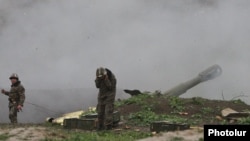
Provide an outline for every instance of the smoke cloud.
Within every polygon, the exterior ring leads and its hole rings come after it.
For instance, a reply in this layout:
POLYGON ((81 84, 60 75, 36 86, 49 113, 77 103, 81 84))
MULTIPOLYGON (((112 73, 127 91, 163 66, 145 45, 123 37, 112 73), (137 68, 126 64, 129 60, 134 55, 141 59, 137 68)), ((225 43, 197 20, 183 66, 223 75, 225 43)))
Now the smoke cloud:
MULTIPOLYGON (((223 71, 222 75, 210 81, 202 83, 188 91, 182 97, 190 97, 199 96, 204 98, 229 100, 240 95, 245 95, 241 98, 250 105, 249 95, 250 67, 249 63, 250 57, 249 47, 250 41, 250 25, 249 8, 250 4, 248 0, 171 0, 160 0, 156 1, 144 0, 135 1, 131 0, 122 1, 114 0, 101 1, 93 0, 75 0, 71 1, 65 0, 56 1, 42 0, 0 0, 0 65, 1 69, 0 76, 0 88, 9 89, 10 85, 8 78, 11 73, 15 72, 19 74, 21 80, 27 91, 27 99, 42 106, 61 112, 89 106, 95 106, 97 93, 94 83, 96 68, 101 66, 109 68, 116 75, 118 89, 139 89, 143 91, 152 91, 159 90, 163 92, 177 85, 198 75, 201 71, 214 64, 220 65, 223 71), (93 91, 82 91, 78 89, 92 89, 93 91), (51 90, 46 92, 42 90, 51 90)), ((33 121, 35 114, 30 111, 39 111, 34 107, 28 112, 21 114, 21 121, 26 122, 25 118, 30 117, 29 121, 33 121)), ((7 100, 6 96, 0 96, 1 106, 0 110, 7 114, 7 100)), ((8 121, 7 116, 0 119, 2 121, 8 121)), ((118 93, 122 95, 127 95, 121 92, 118 93)), ((39 120, 44 117, 40 115, 39 120)))

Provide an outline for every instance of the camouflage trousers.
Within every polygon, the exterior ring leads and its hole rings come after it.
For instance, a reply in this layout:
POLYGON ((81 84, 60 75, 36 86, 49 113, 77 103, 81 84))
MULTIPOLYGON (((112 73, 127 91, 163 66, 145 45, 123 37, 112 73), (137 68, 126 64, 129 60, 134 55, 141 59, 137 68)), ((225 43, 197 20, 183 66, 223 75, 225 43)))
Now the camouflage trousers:
POLYGON ((114 103, 109 103, 107 104, 102 104, 104 105, 99 104, 98 103, 97 108, 98 118, 99 128, 111 128, 113 125, 113 115, 114 107, 114 103))
POLYGON ((12 124, 13 123, 17 123, 17 114, 18 110, 17 109, 17 105, 12 103, 9 103, 9 118, 12 124))

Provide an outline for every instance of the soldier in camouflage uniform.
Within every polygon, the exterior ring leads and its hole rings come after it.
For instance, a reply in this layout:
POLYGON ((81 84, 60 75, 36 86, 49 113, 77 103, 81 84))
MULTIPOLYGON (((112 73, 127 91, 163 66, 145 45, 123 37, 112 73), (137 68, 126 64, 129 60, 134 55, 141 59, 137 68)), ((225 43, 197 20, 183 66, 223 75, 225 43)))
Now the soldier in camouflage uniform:
POLYGON ((99 67, 96 72, 96 76, 95 83, 97 88, 99 89, 98 98, 97 110, 98 114, 98 130, 99 130, 108 129, 106 130, 112 129, 113 125, 113 118, 114 104, 116 93, 116 85, 117 81, 114 74, 108 69, 107 68, 99 67))
POLYGON ((11 87, 10 91, 7 91, 3 89, 2 88, 1 92, 6 95, 9 96, 9 118, 12 124, 13 123, 18 123, 17 118, 17 112, 21 111, 25 100, 25 89, 19 80, 19 78, 17 74, 13 73, 9 78, 11 82, 11 87))

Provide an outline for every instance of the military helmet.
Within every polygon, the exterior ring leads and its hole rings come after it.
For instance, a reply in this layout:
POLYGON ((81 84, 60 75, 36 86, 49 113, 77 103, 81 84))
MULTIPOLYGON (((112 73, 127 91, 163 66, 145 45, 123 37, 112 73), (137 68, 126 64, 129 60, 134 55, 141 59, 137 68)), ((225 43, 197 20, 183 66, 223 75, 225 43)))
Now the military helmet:
POLYGON ((8 78, 10 79, 13 79, 14 78, 18 80, 19 78, 17 74, 15 73, 11 74, 12 75, 8 78))
POLYGON ((101 77, 107 74, 107 72, 105 68, 101 67, 99 67, 96 72, 96 76, 99 77, 101 77))

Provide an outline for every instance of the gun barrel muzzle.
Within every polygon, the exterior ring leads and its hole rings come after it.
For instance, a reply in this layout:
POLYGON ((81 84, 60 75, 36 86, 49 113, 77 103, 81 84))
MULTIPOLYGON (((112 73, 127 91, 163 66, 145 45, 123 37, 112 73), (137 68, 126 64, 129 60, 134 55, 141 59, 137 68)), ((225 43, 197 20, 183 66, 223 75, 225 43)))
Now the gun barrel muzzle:
POLYGON ((208 68, 200 73, 199 72, 199 76, 203 82, 204 81, 210 80, 217 77, 218 76, 222 74, 222 70, 220 66, 216 64, 208 68))

